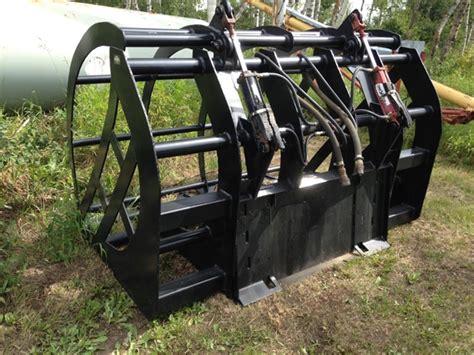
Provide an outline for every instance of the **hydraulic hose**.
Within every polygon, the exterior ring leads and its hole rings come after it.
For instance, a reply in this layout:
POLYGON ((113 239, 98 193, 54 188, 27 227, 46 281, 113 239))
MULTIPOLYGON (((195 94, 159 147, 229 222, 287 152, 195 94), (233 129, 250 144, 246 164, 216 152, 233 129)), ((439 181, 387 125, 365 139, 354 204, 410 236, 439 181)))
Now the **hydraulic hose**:
POLYGON ((372 69, 358 66, 354 71, 352 75, 351 82, 350 100, 349 109, 351 111, 353 111, 353 107, 355 91, 355 82, 357 79, 357 75, 359 71, 372 72, 374 71, 372 69))
POLYGON ((300 140, 298 136, 295 131, 291 128, 287 127, 281 127, 280 132, 284 134, 287 133, 295 140, 296 145, 298 154, 298 158, 301 164, 304 166, 306 165, 306 160, 303 152, 301 148, 300 140))
POLYGON ((355 111, 354 109, 354 114, 367 114, 379 119, 385 120, 385 121, 389 120, 390 117, 387 115, 380 115, 372 111, 364 109, 356 109, 355 111))
POLYGON ((324 115, 327 120, 329 120, 337 131, 340 138, 343 144, 343 145, 347 144, 347 140, 344 133, 342 129, 334 118, 323 108, 306 92, 285 73, 272 59, 264 54, 259 52, 255 55, 263 59, 270 65, 280 74, 288 79, 292 84, 299 94, 312 104, 314 109, 319 111, 320 113, 324 115))
POLYGON ((327 135, 331 143, 334 156, 338 170, 339 178, 341 185, 346 186, 350 186, 350 181, 347 175, 343 158, 340 145, 338 140, 328 122, 325 118, 312 104, 300 97, 297 97, 300 103, 308 112, 314 116, 323 128, 327 135))
POLYGON ((357 126, 357 123, 351 112, 346 106, 340 98, 335 92, 321 73, 313 63, 309 59, 309 58, 302 53, 299 53, 298 56, 304 59, 309 65, 312 70, 318 78, 319 81, 325 85, 325 86, 337 102, 340 107, 353 122, 354 126, 358 127, 357 126))
POLYGON ((309 74, 305 74, 304 77, 309 83, 311 87, 315 92, 339 117, 344 123, 347 128, 352 139, 354 150, 354 169, 356 173, 360 176, 364 174, 364 166, 362 153, 362 149, 359 136, 358 135, 357 130, 353 123, 353 121, 349 118, 344 110, 327 96, 316 83, 317 82, 310 77, 309 78, 309 74))
POLYGON ((257 73, 256 75, 258 78, 273 77, 283 80, 289 89, 293 99, 295 102, 296 108, 299 114, 301 119, 305 125, 310 126, 315 126, 315 124, 306 120, 303 114, 301 106, 299 102, 297 93, 291 81, 286 77, 278 73, 272 72, 266 72, 264 73, 257 73))

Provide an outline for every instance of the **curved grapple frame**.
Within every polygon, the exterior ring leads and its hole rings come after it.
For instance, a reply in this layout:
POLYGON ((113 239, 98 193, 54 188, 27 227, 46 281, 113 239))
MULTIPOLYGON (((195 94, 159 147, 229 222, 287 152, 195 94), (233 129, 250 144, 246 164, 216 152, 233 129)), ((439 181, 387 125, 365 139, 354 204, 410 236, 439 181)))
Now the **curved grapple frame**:
MULTIPOLYGON (((109 23, 98 23, 85 34, 73 58, 69 80, 67 105, 73 175, 76 181, 76 153, 85 146, 97 145, 92 172, 84 193, 75 185, 82 217, 99 213, 102 218, 92 236, 92 243, 100 245, 107 262, 117 278, 146 316, 152 318, 220 291, 246 305, 279 289, 279 281, 358 248, 369 248, 372 240, 386 240, 388 228, 417 218, 420 214, 441 133, 440 107, 434 88, 416 51, 404 47, 389 55, 373 54, 391 68, 389 73, 393 82, 402 81, 411 100, 409 110, 416 126, 412 146, 404 151, 402 129, 368 115, 356 115, 359 127, 368 126, 370 143, 364 151, 365 173, 362 177, 351 176, 351 186, 340 186, 334 165, 322 173, 314 172, 331 153, 331 145, 327 142, 312 156, 298 159, 298 153, 305 152, 304 137, 321 132, 321 128, 307 127, 300 119, 288 87, 283 81, 270 77, 260 80, 286 144, 278 164, 268 168, 259 155, 246 152, 242 127, 246 120, 245 110, 237 90, 235 78, 239 68, 232 56, 232 46, 226 32, 210 27, 198 26, 177 30, 119 28, 109 23), (148 110, 155 81, 194 78, 202 98, 200 118, 196 125, 155 130, 149 123, 148 110), (76 86, 110 82, 109 104, 100 137, 75 137, 74 114, 76 86), (164 189, 160 186, 160 159, 189 154, 200 154, 201 182, 164 189), (197 271, 163 284, 159 281, 159 255, 176 249, 193 264, 197 271), (110 75, 78 77, 82 64, 91 51, 100 46, 110 47, 110 75), (102 186, 101 176, 109 149, 120 167, 113 192, 107 196, 102 186), (129 47, 159 47, 154 59, 128 59, 124 51, 129 47), (218 179, 209 180, 204 169, 203 152, 217 151, 218 179), (130 133, 117 135, 114 131, 119 102, 130 133), (196 131, 196 138, 156 142, 155 137, 196 131), (258 166, 265 166, 263 174, 278 173, 273 183, 261 187, 258 166), (127 196, 129 185, 136 171, 139 179, 139 196, 127 196), (193 58, 179 59, 169 57, 183 48, 193 49, 193 58), (176 200, 162 202, 162 196, 181 193, 176 200), (122 221, 122 231, 113 226, 119 216, 122 221), (142 95, 136 85, 141 81, 145 82, 142 95), (130 141, 126 151, 118 142, 130 141), (129 208, 133 203, 136 212, 132 215, 129 208)), ((267 27, 238 33, 243 48, 270 47, 275 49, 265 51, 287 73, 302 73, 310 68, 300 57, 285 55, 307 47, 315 50, 310 59, 344 103, 348 103, 349 95, 339 71, 341 67, 365 64, 368 58, 357 52, 357 41, 333 29, 294 33, 277 28, 267 27)), ((369 31, 369 41, 374 46, 396 49, 400 44, 398 36, 384 31, 369 31)), ((376 102, 368 75, 359 77, 366 99, 359 107, 373 109, 376 102)), ((269 72, 273 69, 260 57, 245 59, 249 70, 255 73, 269 72)), ((344 150, 348 172, 352 172, 349 143, 344 150)))

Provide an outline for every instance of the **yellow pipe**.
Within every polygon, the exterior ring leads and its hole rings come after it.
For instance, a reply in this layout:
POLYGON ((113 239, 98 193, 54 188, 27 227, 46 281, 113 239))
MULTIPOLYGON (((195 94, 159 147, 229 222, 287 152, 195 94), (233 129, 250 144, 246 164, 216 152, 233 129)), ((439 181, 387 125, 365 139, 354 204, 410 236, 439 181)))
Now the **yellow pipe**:
POLYGON ((291 16, 285 16, 285 25, 290 28, 294 29, 298 31, 305 31, 310 30, 315 28, 303 22, 302 21, 291 16))
POLYGON ((468 95, 433 80, 431 80, 439 96, 443 99, 461 107, 470 110, 474 110, 474 98, 468 95))
MULTIPOLYGON (((315 28, 291 16, 285 15, 284 23, 286 27, 292 30, 303 31, 309 30, 315 28)), ((252 6, 270 15, 274 14, 272 6, 266 4, 259 0, 246 0, 247 3, 252 6)))
MULTIPOLYGON (((433 80, 432 82, 439 97, 447 101, 466 109, 470 110, 474 110, 474 98, 470 96, 433 80)), ((313 27, 298 19, 291 16, 285 16, 285 20, 284 23, 286 27, 292 30, 302 31, 306 31, 314 28, 313 27)), ((255 7, 260 10, 272 15, 272 6, 266 4, 259 0, 245 0, 248 4, 255 7)))
POLYGON ((258 0, 246 0, 246 2, 250 5, 255 7, 256 8, 269 14, 272 14, 272 7, 258 0))

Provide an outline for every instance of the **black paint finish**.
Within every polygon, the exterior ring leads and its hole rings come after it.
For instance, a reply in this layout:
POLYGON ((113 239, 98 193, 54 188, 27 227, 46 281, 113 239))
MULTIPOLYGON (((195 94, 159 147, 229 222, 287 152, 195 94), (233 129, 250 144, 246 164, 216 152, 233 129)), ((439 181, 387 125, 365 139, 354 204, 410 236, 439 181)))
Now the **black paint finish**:
MULTIPOLYGON (((286 144, 278 166, 265 167, 270 164, 269 158, 255 155, 249 142, 254 139, 237 86, 236 73, 240 68, 233 58, 228 35, 212 27, 194 26, 178 30, 142 29, 121 29, 107 23, 98 23, 86 33, 74 55, 69 78, 67 108, 71 165, 78 205, 83 218, 97 220, 97 230, 90 236, 119 281, 149 320, 221 291, 245 305, 280 290, 279 280, 352 251, 356 245, 374 239, 386 240, 388 227, 411 221, 420 215, 441 132, 440 108, 436 94, 424 67, 415 51, 403 48, 394 54, 379 56, 385 63, 393 65, 390 75, 393 81, 402 80, 409 94, 416 130, 412 148, 402 151, 403 131, 369 115, 356 116, 360 126, 369 126, 370 144, 364 151, 365 173, 362 177, 351 176, 351 186, 341 186, 334 165, 325 173, 314 172, 332 152, 332 145, 324 144, 314 156, 306 156, 305 138, 311 133, 324 134, 318 125, 308 126, 303 120, 287 84, 273 74, 259 80, 286 144), (194 79, 202 99, 198 123, 183 127, 151 127, 148 113, 155 80, 194 79), (110 83, 109 102, 100 137, 77 137, 75 130, 75 95, 77 84, 110 83), (161 159, 190 154, 198 154, 200 180, 162 189, 160 178, 161 159), (165 283, 160 282, 160 255, 176 251, 193 263, 195 271, 165 283), (89 53, 99 46, 110 46, 111 76, 78 77, 82 65, 89 53), (82 191, 77 180, 82 149, 96 146, 88 183, 82 191), (161 46, 152 59, 127 59, 125 48, 129 46, 161 46), (110 158, 120 167, 112 191, 106 192, 104 186, 104 168, 110 158), (204 151, 217 153, 218 173, 211 178, 206 174, 204 151), (115 132, 119 106, 123 111, 129 132, 115 132), (194 133, 198 137, 156 142, 156 138, 180 133, 194 133), (181 48, 193 48, 193 58, 169 59, 181 48), (134 175, 138 182, 139 196, 129 194, 134 175), (143 93, 138 90, 137 81, 145 81, 143 93), (260 186, 265 174, 271 183, 260 186), (176 193, 176 200, 161 200, 176 193)), ((303 48, 317 48, 310 58, 339 97, 347 104, 349 97, 339 72, 341 66, 364 65, 368 58, 349 52, 355 44, 333 29, 295 33, 268 27, 256 30, 238 32, 244 48, 269 47, 264 53, 288 74, 302 74, 309 65, 299 57, 281 55, 281 50, 290 53, 303 48)), ((389 32, 373 31, 370 38, 372 44, 396 48, 400 37, 389 32)), ((261 58, 246 58, 249 70, 255 73, 268 73, 274 69, 261 58)), ((365 76, 362 84, 369 102, 359 106, 379 113, 370 98, 370 78, 365 76)), ((345 148, 346 160, 352 153, 345 148)))

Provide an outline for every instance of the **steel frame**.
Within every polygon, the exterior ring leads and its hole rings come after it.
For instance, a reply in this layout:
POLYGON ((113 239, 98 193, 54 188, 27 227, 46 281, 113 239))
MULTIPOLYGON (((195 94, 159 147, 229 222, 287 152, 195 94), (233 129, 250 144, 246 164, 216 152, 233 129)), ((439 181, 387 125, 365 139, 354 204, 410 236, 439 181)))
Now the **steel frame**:
MULTIPOLYGON (((278 166, 262 173, 278 172, 277 182, 259 188, 255 197, 251 188, 261 161, 259 156, 251 153, 240 155, 246 138, 241 129, 246 123, 245 112, 232 75, 239 68, 230 55, 232 48, 226 33, 212 27, 196 26, 178 30, 120 28, 108 23, 100 23, 91 27, 80 42, 72 61, 68 87, 67 109, 72 172, 81 216, 102 212, 103 217, 91 243, 100 246, 107 263, 143 313, 150 319, 220 291, 243 304, 249 304, 280 289, 279 280, 346 253, 372 240, 386 240, 388 228, 416 219, 420 216, 441 132, 441 119, 439 102, 429 77, 415 50, 401 48, 392 55, 375 55, 386 64, 391 65, 390 76, 393 82, 402 80, 411 100, 409 110, 416 126, 412 147, 402 150, 404 130, 368 115, 356 115, 359 127, 368 126, 371 144, 364 150, 365 173, 362 177, 351 176, 351 186, 340 186, 334 165, 325 173, 314 172, 332 152, 328 142, 303 163, 298 159, 299 152, 305 152, 304 137, 322 131, 320 126, 309 127, 300 120, 288 88, 283 82, 271 77, 262 79, 262 86, 287 144, 278 166), (202 98, 200 118, 196 125, 155 130, 149 126, 148 111, 155 81, 194 78, 202 98), (109 102, 101 137, 75 137, 74 115, 76 86, 80 85, 110 82, 109 102), (161 190, 160 158, 199 153, 201 182, 161 190), (159 255, 176 249, 195 266, 198 271, 164 284, 159 283, 159 255), (79 77, 81 66, 91 51, 100 46, 109 46, 111 75, 79 77), (76 151, 90 145, 99 145, 86 193, 81 193, 76 181, 76 151), (109 149, 121 167, 113 193, 107 197, 100 180, 109 149), (134 46, 160 47, 153 59, 128 59, 124 50, 134 46), (216 151, 218 159, 218 179, 208 180, 202 154, 207 151, 216 151), (130 133, 118 135, 114 132, 119 102, 122 107, 130 133), (196 131, 197 138, 157 143, 153 138, 196 131), (196 195, 164 203, 161 196, 198 190, 196 195), (139 197, 126 195, 135 170, 139 178, 139 197), (183 48, 193 49, 193 57, 188 59, 168 58, 183 48), (124 230, 111 232, 118 215, 123 222, 124 230), (132 215, 128 208, 132 202, 139 205, 138 214, 132 215), (130 141, 127 152, 123 152, 118 142, 130 141), (137 81, 145 81, 143 94, 137 88, 137 81)), ((287 73, 303 73, 310 67, 300 57, 281 55, 312 47, 315 51, 310 58, 343 101, 350 99, 339 71, 340 67, 367 63, 367 57, 358 53, 357 40, 334 29, 327 29, 298 33, 270 27, 237 33, 244 48, 266 47, 277 48, 265 52, 287 73)), ((384 31, 368 31, 371 45, 398 49, 400 42, 398 35, 384 31)), ((366 100, 359 107, 377 111, 376 102, 367 77, 360 77, 366 100)), ((246 59, 250 71, 271 72, 272 68, 261 58, 246 59)), ((348 171, 352 171, 350 143, 343 148, 348 171)))

